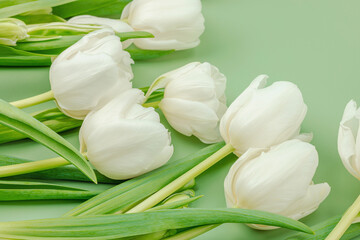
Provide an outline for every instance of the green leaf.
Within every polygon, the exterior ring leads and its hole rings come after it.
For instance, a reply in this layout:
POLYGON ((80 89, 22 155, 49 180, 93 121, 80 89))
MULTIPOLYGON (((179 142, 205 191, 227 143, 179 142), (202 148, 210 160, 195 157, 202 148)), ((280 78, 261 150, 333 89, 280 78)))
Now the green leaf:
MULTIPOLYGON (((51 108, 53 109, 48 109, 37 113, 31 114, 34 118, 41 122, 54 131, 58 133, 73 129, 81 126, 82 122, 81 120, 77 120, 69 117, 64 114, 57 108, 51 108)), ((9 142, 29 138, 23 134, 5 126, 0 125, 0 144, 9 142)))
POLYGON ((0 201, 8 201, 31 200, 39 200, 62 199, 88 199, 100 193, 100 191, 88 191, 84 189, 66 186, 58 184, 53 184, 41 182, 17 181, 12 181, 0 180, 0 201))
POLYGON ((47 66, 51 65, 51 57, 55 55, 48 55, 33 53, 15 49, 12 47, 6 46, 4 45, 0 45, 0 66, 47 66))
POLYGON ((202 195, 198 195, 200 196, 192 197, 172 202, 159 205, 152 208, 146 211, 153 211, 165 209, 174 209, 186 206, 191 203, 197 200, 202 197, 204 196, 202 195))
POLYGON ((66 216, 90 215, 114 213, 118 211, 124 212, 140 201, 154 193, 193 167, 224 146, 224 143, 218 143, 207 147, 193 154, 191 154, 179 160, 170 162, 164 166, 146 174, 132 179, 118 185, 81 204, 64 215, 66 216))
POLYGON ((58 16, 51 14, 38 14, 34 15, 23 15, 15 16, 14 18, 21 20, 27 24, 37 24, 41 23, 60 22, 64 22, 66 21, 62 18, 58 16))
POLYGON ((125 50, 131 54, 132 59, 137 60, 144 60, 156 58, 167 55, 174 52, 176 50, 147 50, 138 48, 133 44, 125 50))
MULTIPOLYGON (((341 217, 335 217, 315 225, 311 228, 314 230, 315 234, 312 236, 310 236, 306 234, 296 234, 286 238, 286 240, 321 240, 326 238, 335 227, 339 221, 340 221, 341 217)), ((355 223, 350 226, 345 233, 341 238, 341 240, 350 240, 360 236, 360 223, 355 223)))
POLYGON ((90 14, 90 15, 103 16, 112 15, 113 11, 119 11, 118 15, 121 14, 122 10, 131 0, 80 0, 66 4, 59 6, 53 8, 53 13, 64 18, 67 18, 79 15, 90 14), (112 13, 105 12, 110 10, 112 13), (98 10, 100 14, 96 14, 98 10), (102 11, 101 13, 101 9, 105 9, 102 11))
MULTIPOLYGON (((5 179, 33 179, 60 180, 81 181, 88 182, 92 180, 90 180, 76 168, 72 166, 64 166, 62 167, 36 172, 9 177, 5 179)), ((0 166, 6 166, 14 164, 26 163, 32 161, 19 158, 2 155, 0 155, 0 166)), ((110 179, 99 173, 98 171, 94 170, 98 183, 109 183, 113 184, 121 182, 121 181, 110 179)))
POLYGON ((80 239, 84 240, 89 239, 110 239, 140 235, 153 233, 169 229, 185 228, 203 225, 225 223, 246 223, 276 226, 308 233, 312 233, 311 229, 302 223, 286 217, 266 212, 256 210, 240 209, 179 209, 175 210, 162 210, 151 212, 128 214, 102 216, 72 217, 12 222, 0 222, 0 237, 6 238, 25 239, 80 239))
POLYGON ((60 5, 76 1, 78 0, 38 0, 36 1, 31 1, 5 7, 1 8, 0 11, 0 18, 4 18, 14 16, 23 13, 31 11, 39 10, 44 8, 57 6, 60 5))
POLYGON ((36 200, 70 200, 81 199, 85 200, 95 196, 101 192, 97 191, 89 191, 69 190, 47 189, 0 189, 0 201, 13 201, 36 200))
POLYGON ((88 162, 81 154, 76 148, 59 135, 43 124, 23 111, 13 106, 5 101, 0 99, 0 123, 9 127, 26 135, 32 139, 42 144, 58 154, 73 164, 83 172, 87 176, 96 183, 96 177, 92 168, 88 162))

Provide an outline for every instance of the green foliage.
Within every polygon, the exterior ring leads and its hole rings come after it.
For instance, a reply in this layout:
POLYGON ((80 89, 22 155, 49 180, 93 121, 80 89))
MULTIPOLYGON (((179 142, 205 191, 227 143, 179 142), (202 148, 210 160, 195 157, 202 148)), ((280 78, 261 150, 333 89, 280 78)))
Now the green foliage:
POLYGON ((0 99, 0 123, 19 132, 40 143, 58 154, 73 164, 87 176, 96 183, 96 177, 94 172, 92 168, 88 162, 81 154, 76 148, 59 135, 49 128, 28 114, 21 110, 13 106, 5 101, 0 99))

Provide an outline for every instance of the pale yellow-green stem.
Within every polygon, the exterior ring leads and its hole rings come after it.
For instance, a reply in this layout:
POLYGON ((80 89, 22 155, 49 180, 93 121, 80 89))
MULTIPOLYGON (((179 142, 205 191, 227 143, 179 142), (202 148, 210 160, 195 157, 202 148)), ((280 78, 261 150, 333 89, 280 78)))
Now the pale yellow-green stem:
POLYGON ((350 226, 357 216, 359 216, 360 208, 360 194, 357 199, 355 201, 345 213, 336 226, 332 231, 327 237, 325 240, 339 240, 350 226))
POLYGON ((160 101, 154 101, 156 102, 145 103, 141 105, 144 107, 149 107, 158 108, 159 106, 160 101))
POLYGON ((214 225, 207 225, 193 228, 189 230, 187 230, 173 236, 168 237, 163 239, 164 240, 185 240, 192 239, 215 228, 221 224, 216 224, 214 225))
MULTIPOLYGON (((6 177, 19 175, 29 173, 46 170, 51 169, 62 166, 68 165, 71 163, 61 157, 55 157, 57 158, 52 158, 48 159, 29 162, 19 164, 15 164, 6 166, 1 166, 0 169, 0 177, 6 177)), ((86 158, 86 154, 83 154, 85 158, 86 158)))
POLYGON ((52 90, 49 91, 35 96, 20 100, 9 103, 16 107, 21 109, 22 108, 26 108, 32 106, 49 101, 54 100, 54 96, 52 90))
POLYGON ((184 185, 192 179, 196 177, 218 162, 225 157, 231 153, 235 150, 230 144, 226 144, 225 146, 220 149, 212 155, 197 165, 187 172, 182 175, 154 194, 145 200, 128 211, 127 213, 131 213, 142 212, 154 206, 160 202, 168 196, 173 193, 184 185))

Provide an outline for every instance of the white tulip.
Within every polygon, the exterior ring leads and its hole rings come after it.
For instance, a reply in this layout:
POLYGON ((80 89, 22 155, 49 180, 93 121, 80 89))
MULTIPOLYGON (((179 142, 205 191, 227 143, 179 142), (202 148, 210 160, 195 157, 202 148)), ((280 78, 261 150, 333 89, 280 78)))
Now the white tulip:
POLYGON ((168 130, 160 123, 159 116, 153 108, 146 108, 141 105, 144 98, 143 92, 137 89, 131 89, 119 95, 99 110, 90 112, 85 119, 80 130, 80 134, 81 152, 87 151, 87 155, 89 160, 99 172, 112 179, 126 179, 138 176, 157 168, 165 164, 169 160, 173 153, 173 148, 168 130))
POLYGON ((297 137, 299 133, 301 124, 306 114, 307 108, 303 100, 301 92, 296 85, 290 82, 276 82, 270 86, 265 87, 267 78, 269 78, 265 75, 261 75, 256 78, 244 92, 231 104, 221 120, 220 125, 220 132, 226 143, 231 144, 235 149, 235 154, 240 156, 250 148, 267 148, 280 143, 289 139, 297 137))
POLYGON ((360 180, 360 126, 359 128, 360 120, 360 108, 357 108, 357 105, 355 101, 351 100, 346 106, 340 125, 338 136, 338 151, 344 165, 349 172, 355 177, 360 180))
POLYGON ((17 41, 22 40, 28 37, 26 24, 22 21, 14 18, 2 18, 4 19, 0 19, 0 44, 12 46, 15 46, 17 41))
POLYGON ((146 31, 152 33, 156 38, 140 39, 135 39, 134 42, 136 46, 143 49, 166 50, 172 49, 179 50, 196 47, 200 42, 199 38, 204 30, 204 19, 201 10, 201 0, 132 0, 124 9, 120 18, 129 23, 132 28, 137 31, 146 31))
POLYGON ((193 135, 197 137, 204 143, 212 143, 222 141, 222 137, 220 136, 219 125, 220 120, 226 110, 226 100, 225 96, 226 78, 216 67, 206 62, 204 63, 194 62, 162 75, 153 83, 148 92, 147 96, 156 89, 165 87, 163 99, 160 101, 159 106, 170 125, 179 132, 187 136, 193 135))
POLYGON ((85 36, 76 43, 61 53, 55 60, 50 68, 50 82, 54 97, 60 109, 67 115, 78 119, 82 119, 92 110, 101 107, 120 93, 131 88, 132 85, 130 81, 133 77, 131 66, 133 62, 128 53, 122 50, 122 46, 119 38, 115 36, 113 31, 108 29, 102 29, 91 33, 85 36))
MULTIPOLYGON (((252 148, 238 159, 231 168, 224 182, 226 200, 229 208, 240 208, 262 210, 282 215, 297 220, 306 216, 315 211, 319 205, 328 195, 330 191, 330 187, 327 183, 313 184, 312 179, 318 165, 318 155, 314 146, 296 139, 283 142, 279 145, 273 147, 267 152, 261 152, 252 148)), ((258 229, 266 230, 276 228, 257 225, 249 225, 258 229)))
MULTIPOLYGON (((99 17, 88 15, 79 15, 81 16, 77 16, 70 18, 67 22, 67 23, 72 24, 78 24, 95 25, 99 25, 104 27, 108 27, 119 33, 124 32, 130 32, 134 31, 132 27, 131 27, 126 23, 120 20, 99 17)), ((130 46, 133 41, 134 40, 130 39, 123 42, 122 41, 123 47, 123 49, 128 48, 126 47, 130 46)))

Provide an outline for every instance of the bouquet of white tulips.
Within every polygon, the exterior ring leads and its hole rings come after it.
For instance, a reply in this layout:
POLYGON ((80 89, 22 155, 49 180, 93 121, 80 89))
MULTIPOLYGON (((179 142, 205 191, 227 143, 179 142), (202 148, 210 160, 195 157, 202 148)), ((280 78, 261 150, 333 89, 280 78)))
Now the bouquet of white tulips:
MULTIPOLYGON (((0 201, 59 199, 81 199, 85 201, 58 218, 0 223, 0 239, 191 239, 224 223, 242 223, 259 230, 285 228, 301 232, 288 239, 336 239, 360 236, 359 220, 360 196, 342 218, 335 218, 310 228, 298 220, 314 212, 330 193, 329 183, 314 183, 313 179, 319 162, 319 157, 310 133, 301 133, 301 126, 308 110, 298 85, 287 81, 278 81, 267 86, 268 75, 258 75, 227 108, 226 101, 226 77, 217 67, 207 62, 192 62, 166 73, 160 73, 150 86, 139 89, 132 87, 134 60, 158 57, 175 51, 193 48, 200 44, 199 39, 204 30, 201 0, 89 0, 26 0, 21 2, 3 1, 0 10, 0 66, 50 66, 49 77, 50 91, 11 103, 0 99, 0 143, 29 138, 43 145, 60 156, 55 158, 33 161, 0 155, 0 177, 7 177, 0 181, 0 201), (228 208, 216 209, 189 209, 189 204, 203 196, 194 194, 195 178, 228 156, 232 156, 233 164, 224 180, 224 197, 228 208), (173 130, 188 137, 194 136, 201 142, 210 145, 197 152, 176 160, 172 159, 175 147, 170 138, 173 130), (43 180, 66 180, 116 184, 106 190, 95 191, 54 183, 48 183, 43 180), (79 127, 80 150, 67 141, 58 133, 79 127), (28 114, 21 109, 53 100, 58 107, 28 114), (157 111, 161 111, 170 129, 166 128, 157 111), (20 181, 19 178, 41 179, 44 181, 20 181), (109 14, 118 18, 106 18, 109 14)), ((338 143, 340 156, 347 170, 360 180, 360 148, 358 138, 360 114, 355 102, 351 101, 346 108, 340 126, 338 143)))

